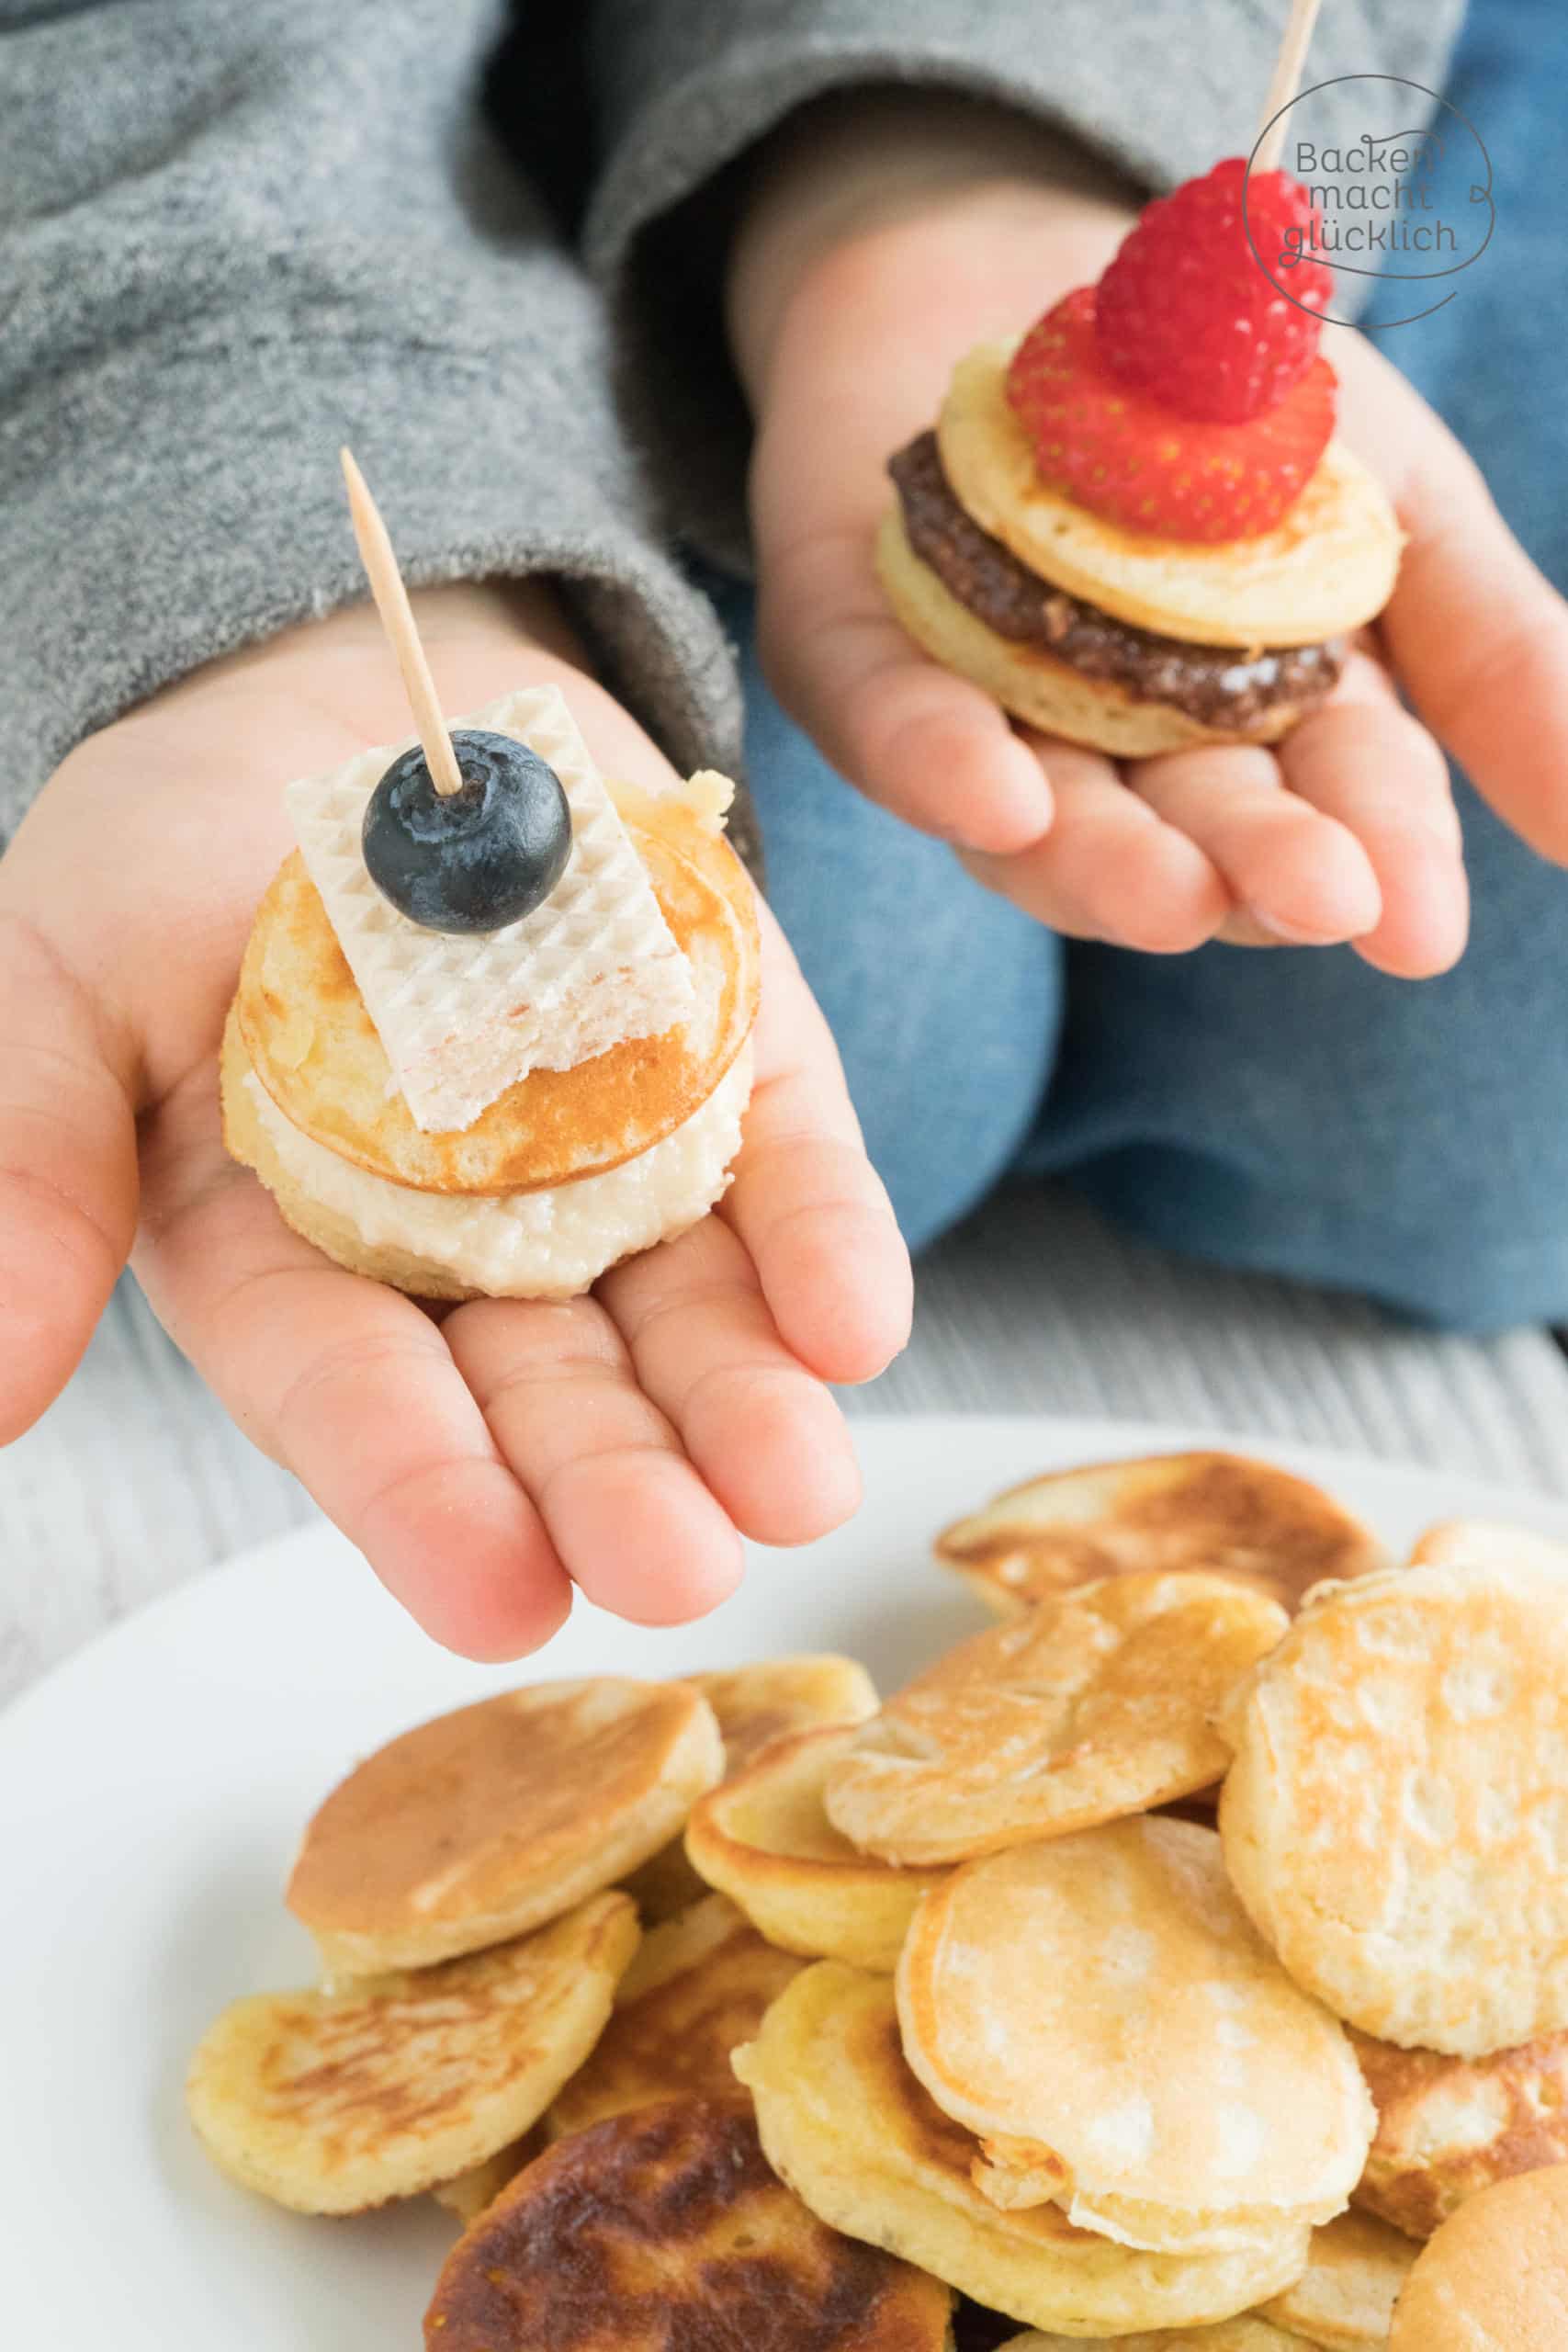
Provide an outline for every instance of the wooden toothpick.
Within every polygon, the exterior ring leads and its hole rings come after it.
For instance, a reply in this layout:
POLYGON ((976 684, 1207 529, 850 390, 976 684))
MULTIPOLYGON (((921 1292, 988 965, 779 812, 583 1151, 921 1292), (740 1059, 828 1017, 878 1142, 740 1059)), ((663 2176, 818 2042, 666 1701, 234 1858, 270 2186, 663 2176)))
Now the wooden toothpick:
POLYGON ((1251 160, 1253 172, 1268 172, 1278 168, 1289 126, 1286 109, 1296 94, 1322 0, 1293 0, 1259 124, 1259 141, 1251 160))
POLYGON ((387 528, 351 452, 345 447, 340 453, 355 539, 377 609, 400 669, 424 756, 437 793, 446 797, 462 789, 462 778, 387 528))

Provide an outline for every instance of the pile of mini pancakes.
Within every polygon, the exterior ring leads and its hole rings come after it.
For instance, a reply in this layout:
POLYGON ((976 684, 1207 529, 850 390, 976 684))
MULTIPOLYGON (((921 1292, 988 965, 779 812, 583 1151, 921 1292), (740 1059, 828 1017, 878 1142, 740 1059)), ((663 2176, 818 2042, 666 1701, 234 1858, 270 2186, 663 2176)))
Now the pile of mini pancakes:
POLYGON ((367 1759, 329 1796, 307 1828, 287 1898, 321 1949, 322 1986, 236 2002, 197 2048, 186 2096, 202 2143, 232 2178, 299 2211, 339 2215, 433 2192, 464 2221, 425 2318, 426 2344, 452 2352, 1046 2352, 1068 2342, 1131 2352, 1563 2352, 1568 2344, 1568 1553, 1522 1530, 1457 1521, 1429 1530, 1402 1566, 1325 1493, 1268 1464, 1190 1453, 1051 1474, 944 1532, 937 1552, 1002 1613, 885 1702, 852 1659, 787 1658, 674 1682, 545 1681, 419 1725, 367 1759))

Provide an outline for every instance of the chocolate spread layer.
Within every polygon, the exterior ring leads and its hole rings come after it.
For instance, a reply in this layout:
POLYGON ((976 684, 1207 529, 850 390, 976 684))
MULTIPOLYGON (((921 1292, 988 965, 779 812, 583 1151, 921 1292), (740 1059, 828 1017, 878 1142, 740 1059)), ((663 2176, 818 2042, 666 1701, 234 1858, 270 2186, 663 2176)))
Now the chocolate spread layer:
POLYGON ((889 461, 911 547, 958 602, 1003 638, 1040 647, 1087 676, 1115 682, 1138 700, 1177 707, 1201 724, 1242 728, 1280 703, 1307 705, 1324 699, 1339 678, 1348 650, 1344 639, 1247 653, 1168 638, 1127 623, 1041 579, 969 515, 948 483, 934 431, 925 432, 889 461))

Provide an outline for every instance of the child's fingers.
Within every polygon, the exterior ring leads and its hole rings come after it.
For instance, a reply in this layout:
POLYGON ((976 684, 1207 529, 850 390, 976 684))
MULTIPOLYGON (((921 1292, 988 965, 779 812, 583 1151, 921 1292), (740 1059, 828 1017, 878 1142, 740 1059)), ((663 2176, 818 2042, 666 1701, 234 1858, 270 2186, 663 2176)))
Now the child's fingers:
POLYGON ((1408 978, 1429 977, 1449 968, 1463 951, 1468 926, 1468 898, 1461 832, 1445 760, 1427 731, 1399 706, 1375 663, 1358 658, 1333 702, 1301 726, 1280 749, 1280 764, 1292 794, 1356 835, 1377 876, 1382 909, 1376 925, 1354 942, 1358 953, 1377 968, 1408 978))
POLYGON ((1127 786, 1110 760, 1079 747, 1046 739, 1041 748, 1055 780, 1057 813, 1051 833, 1034 848, 1012 858, 964 855, 963 864, 978 879, 1047 926, 1064 933, 1160 954, 1187 952, 1215 934, 1232 905, 1224 884, 1203 850, 1127 786))
POLYGON ((116 1067, 85 993, 36 929, 17 913, 0 909, 0 1004, 6 1008, 0 1044, 0 1443, 20 1435, 51 1402, 76 1366, 124 1261, 136 1222, 138 1188, 135 1130, 127 1069, 116 1067))
POLYGON ((613 1319, 594 1299, 583 1298, 558 1305, 481 1299, 458 1308, 446 1322, 446 1339, 512 1471, 531 1497, 566 1571, 590 1600, 623 1617, 649 1624, 682 1623, 706 1612, 734 1590, 743 1566, 736 1529, 690 1463, 669 1418, 646 1393, 613 1319))
POLYGON ((157 1314, 252 1441, 293 1471, 393 1593, 435 1640, 473 1657, 515 1657, 539 1646, 561 1623, 570 1607, 570 1584, 534 1507, 506 1465, 435 1322, 400 1294, 338 1269, 287 1227, 255 1179, 227 1159, 216 1125, 216 1072, 206 1065, 157 1116, 146 1136, 143 1225, 134 1264, 157 1314))
POLYGON ((1266 934, 1293 944, 1327 944, 1359 937, 1374 928, 1382 908, 1377 880, 1365 849, 1347 827, 1280 788, 1280 768, 1270 752, 1258 746, 1209 746, 1135 763, 1127 778, 1141 799, 1201 849, 1223 879, 1243 916, 1250 916, 1266 934))
POLYGON ((824 1381, 855 1384, 877 1375, 908 1342, 912 1307, 910 1263, 885 1188, 867 1159, 833 1038, 770 910, 762 905, 763 987, 755 1040, 757 1078, 733 1182, 718 1213, 739 1237, 754 1269, 773 1322, 791 1354, 824 1381))

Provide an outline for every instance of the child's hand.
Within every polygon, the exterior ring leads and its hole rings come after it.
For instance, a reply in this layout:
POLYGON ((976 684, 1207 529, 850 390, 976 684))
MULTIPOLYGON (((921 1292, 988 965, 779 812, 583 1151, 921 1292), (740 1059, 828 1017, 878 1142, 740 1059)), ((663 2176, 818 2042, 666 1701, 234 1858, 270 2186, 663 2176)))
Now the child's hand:
POLYGON ((1016 728, 982 691, 926 658, 894 620, 872 571, 873 529, 890 495, 886 458, 935 417, 955 359, 975 342, 1022 326, 1071 287, 1095 278, 1126 228, 1127 211, 1102 194, 1073 193, 1032 172, 1028 131, 908 101, 823 126, 766 171, 737 243, 730 285, 731 337, 758 415, 750 497, 759 569, 761 651, 782 700, 847 777, 911 824, 952 841, 976 876, 1060 932, 1157 951, 1186 950, 1216 934, 1250 943, 1349 941, 1377 967, 1412 978, 1445 969, 1463 949, 1468 900, 1441 741, 1508 823, 1543 854, 1568 862, 1568 611, 1506 531, 1473 465, 1400 375, 1359 336, 1336 331, 1325 345, 1343 383, 1342 430, 1388 485, 1409 538, 1399 583, 1370 652, 1354 658, 1335 697, 1279 748, 1204 748, 1128 764, 1016 728), (1400 707, 1395 680, 1427 724, 1400 707))
MULTIPOLYGON (((848 1436, 822 1381, 868 1378, 904 1343, 909 1308, 908 1262, 882 1191, 864 1159, 829 1035, 767 910, 757 1085, 733 1190, 700 1227, 605 1276, 593 1295, 564 1306, 476 1301, 436 1320, 404 1296, 337 1269, 289 1232, 258 1182, 226 1157, 220 1136, 216 1049, 255 904, 289 841, 281 785, 410 729, 396 674, 371 614, 348 612, 213 667, 84 744, 50 781, 0 866, 0 1440, 20 1433, 56 1395, 80 1355, 128 1251, 161 1318, 256 1443, 294 1471, 434 1636, 473 1656, 513 1657, 545 1639, 567 1611, 570 1582, 624 1616, 659 1623, 700 1614, 731 1589, 740 1567, 737 1529, 768 1543, 802 1542, 842 1521, 859 1498, 848 1436)), ((459 712, 527 680, 559 679, 606 769, 657 789, 670 771, 634 722, 553 648, 567 642, 539 591, 442 590, 417 600, 444 707, 459 712)))

